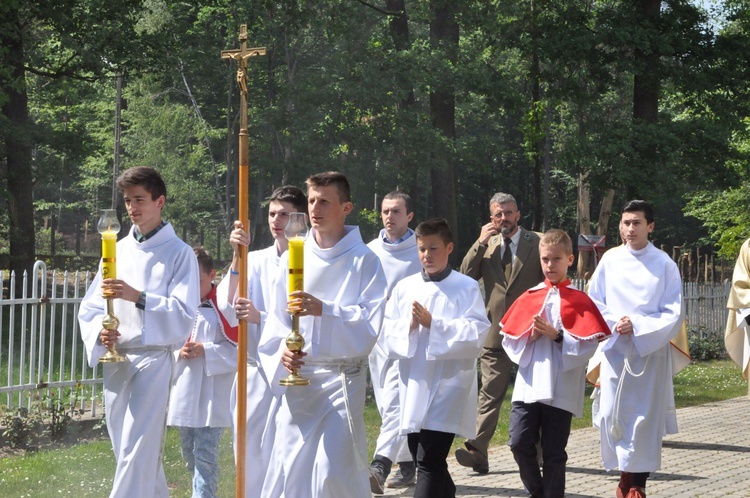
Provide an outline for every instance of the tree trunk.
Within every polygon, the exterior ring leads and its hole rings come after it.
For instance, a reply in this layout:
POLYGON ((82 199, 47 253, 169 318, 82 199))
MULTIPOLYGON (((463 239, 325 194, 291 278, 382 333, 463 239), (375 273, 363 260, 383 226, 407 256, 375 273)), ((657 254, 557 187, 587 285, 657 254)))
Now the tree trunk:
MULTIPOLYGON (((633 114, 635 120, 641 120, 648 123, 653 123, 657 122, 660 83, 659 70, 659 46, 648 46, 645 50, 639 46, 634 51, 635 62, 633 114)), ((635 4, 638 17, 649 32, 657 29, 657 24, 660 14, 661 0, 637 0, 635 4)))
MULTIPOLYGON (((402 88, 408 88, 406 95, 397 105, 397 119, 399 131, 397 135, 398 143, 395 144, 395 161, 399 166, 403 174, 403 178, 407 185, 406 190, 411 197, 416 200, 420 197, 423 189, 419 181, 419 168, 414 162, 407 159, 410 155, 407 151, 411 148, 411 144, 406 142, 406 130, 414 130, 418 125, 412 114, 415 101, 415 97, 412 84, 402 73, 397 76, 403 80, 397 84, 402 88)), ((391 14, 389 18, 389 31, 396 51, 405 51, 411 48, 409 24, 405 6, 405 0, 385 0, 386 10, 391 14)), ((380 206, 374 208, 379 211, 380 206)))
MULTIPOLYGON (((636 132, 633 145, 638 167, 643 168, 649 171, 656 167, 657 151, 656 145, 651 138, 648 126, 657 122, 658 114, 660 83, 660 70, 659 47, 654 41, 643 47, 637 45, 634 51, 635 65, 633 99, 633 118, 636 132)), ((661 0, 637 0, 635 4, 637 16, 647 35, 652 39, 656 39, 657 24, 660 16, 661 0)), ((628 185, 627 190, 628 198, 639 197, 643 196, 634 185, 628 185)))
MULTIPOLYGON (((579 174, 577 190, 578 191, 577 208, 577 226, 579 234, 589 235, 591 233, 590 226, 590 192, 589 187, 586 181, 588 173, 583 174, 579 174)), ((577 272, 579 278, 587 278, 593 270, 593 253, 579 250, 577 272)))
MULTIPOLYGON (((597 226, 597 235, 602 236, 607 234, 608 222, 612 212, 612 207, 615 195, 615 189, 608 189, 602 201, 597 226)), ((618 239, 617 244, 621 243, 618 239)))
POLYGON ((540 81, 540 67, 538 41, 540 36, 537 26, 537 11, 536 2, 532 0, 531 5, 531 18, 532 25, 531 29, 532 57, 530 70, 532 107, 533 122, 529 125, 533 129, 532 174, 532 230, 539 231, 541 228, 544 209, 542 199, 542 179, 544 164, 544 138, 542 116, 539 110, 539 104, 542 99, 540 81))
POLYGON ((0 86, 6 90, 8 99, 2 108, 3 114, 9 125, 3 128, 7 155, 7 203, 9 222, 10 267, 20 277, 25 269, 31 271, 35 256, 35 241, 33 195, 32 153, 27 92, 23 62, 24 56, 23 32, 20 23, 17 7, 9 7, 7 14, 7 25, 14 28, 0 34, 0 46, 4 47, 3 64, 8 70, 9 78, 0 76, 0 86))
MULTIPOLYGON (((432 124, 445 140, 442 145, 434 151, 431 173, 431 181, 433 200, 433 212, 435 216, 446 218, 453 232, 454 240, 459 240, 457 221, 455 166, 454 158, 455 122, 455 103, 454 84, 440 80, 430 95, 430 111, 432 124)), ((456 3, 450 0, 438 0, 430 3, 431 12, 430 31, 430 40, 433 50, 442 52, 447 59, 455 65, 457 59, 459 36, 459 28, 456 19, 456 3)))

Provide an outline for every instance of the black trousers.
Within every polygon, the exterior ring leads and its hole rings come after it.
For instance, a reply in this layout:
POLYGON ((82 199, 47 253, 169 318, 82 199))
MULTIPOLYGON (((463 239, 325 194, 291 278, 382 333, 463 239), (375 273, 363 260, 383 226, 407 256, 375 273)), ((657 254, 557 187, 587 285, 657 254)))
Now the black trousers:
POLYGON ((512 402, 509 432, 510 439, 509 445, 519 468, 521 480, 533 498, 563 498, 565 489, 565 471, 567 459, 566 446, 569 438, 572 416, 571 412, 540 403, 512 402), (536 446, 541 434, 543 460, 543 468, 540 472, 536 446))
POLYGON ((417 433, 410 433, 407 437, 408 447, 417 467, 418 472, 414 498, 455 498, 456 488, 448 470, 447 459, 455 434, 428 430, 424 429, 417 433))

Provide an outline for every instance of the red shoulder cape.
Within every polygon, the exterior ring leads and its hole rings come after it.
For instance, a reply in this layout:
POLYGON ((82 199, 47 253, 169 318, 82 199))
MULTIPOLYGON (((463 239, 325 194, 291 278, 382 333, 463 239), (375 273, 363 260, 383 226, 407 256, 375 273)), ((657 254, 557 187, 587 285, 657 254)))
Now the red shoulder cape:
POLYGON ((226 338, 235 345, 237 345, 238 339, 238 326, 231 327, 225 317, 218 307, 216 295, 217 291, 217 286, 213 286, 211 290, 206 297, 210 299, 220 319, 223 333, 226 338))
MULTIPOLYGON (((594 303, 585 293, 569 286, 571 282, 567 279, 554 286, 558 288, 560 295, 560 312, 563 329, 571 335, 579 339, 593 339, 602 340, 611 333, 607 324, 594 303)), ((501 322, 501 333, 511 337, 520 337, 533 328, 533 319, 542 312, 549 292, 553 286, 550 281, 545 279, 543 287, 538 287, 528 290, 518 298, 506 312, 501 322)))

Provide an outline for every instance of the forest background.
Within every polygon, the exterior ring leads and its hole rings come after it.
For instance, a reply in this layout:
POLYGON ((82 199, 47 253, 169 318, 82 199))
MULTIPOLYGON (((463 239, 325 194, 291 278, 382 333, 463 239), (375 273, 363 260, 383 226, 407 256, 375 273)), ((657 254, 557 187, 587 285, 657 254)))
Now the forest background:
MULTIPOLYGON (((536 230, 559 227, 569 232, 607 235, 608 246, 618 244, 618 208, 631 197, 651 200, 657 210, 656 244, 663 247, 700 248, 733 259, 750 230, 750 1, 624 0, 294 0, 280 1, 252 0, 4 0, 0 5, 0 199, 7 208, 0 211, 0 255, 5 254, 11 269, 26 270, 47 250, 52 232, 67 246, 84 232, 84 247, 98 252, 99 237, 94 228, 101 209, 116 206, 123 215, 122 201, 113 188, 113 176, 133 165, 152 165, 164 174, 169 192, 165 216, 192 245, 199 241, 227 256, 227 237, 236 213, 238 97, 235 63, 220 58, 221 50, 238 48, 239 25, 247 23, 249 46, 266 46, 267 55, 249 59, 250 210, 254 249, 270 244, 263 205, 273 188, 289 183, 301 186, 308 175, 327 170, 342 170, 352 182, 355 210, 350 223, 359 224, 367 241, 380 229, 379 203, 384 194, 399 187, 415 199, 416 222, 437 215, 449 219, 457 238, 456 265, 489 217, 488 200, 498 190, 517 197, 524 227, 536 230)), ((591 253, 581 253, 579 271, 589 268, 591 253)))

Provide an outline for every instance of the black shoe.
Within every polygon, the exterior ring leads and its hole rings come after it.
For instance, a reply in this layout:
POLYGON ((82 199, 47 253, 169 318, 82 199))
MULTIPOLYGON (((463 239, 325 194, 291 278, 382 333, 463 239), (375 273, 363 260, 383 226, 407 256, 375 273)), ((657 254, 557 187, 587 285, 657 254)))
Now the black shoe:
POLYGON ((386 488, 405 488, 415 484, 416 482, 416 469, 413 462, 404 462, 399 464, 399 469, 395 472, 393 476, 388 479, 386 483, 386 488))
POLYGON ((487 457, 482 454, 477 450, 467 446, 467 448, 458 448, 455 453, 456 460, 461 466, 470 467, 479 474, 487 474, 489 470, 487 457))
POLYGON ((377 461, 373 461, 370 466, 370 478, 369 478, 371 490, 372 494, 381 495, 384 493, 384 485, 386 477, 387 476, 385 467, 382 463, 377 461))

